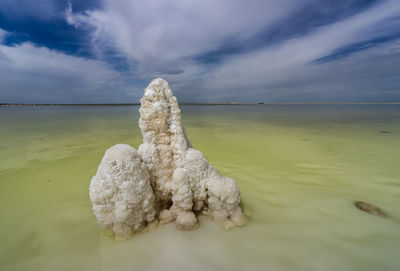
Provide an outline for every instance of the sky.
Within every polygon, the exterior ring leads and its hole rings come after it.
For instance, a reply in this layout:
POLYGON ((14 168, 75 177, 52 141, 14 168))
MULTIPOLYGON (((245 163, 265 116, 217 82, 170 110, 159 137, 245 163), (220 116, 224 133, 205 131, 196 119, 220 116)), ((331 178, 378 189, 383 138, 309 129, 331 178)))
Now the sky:
POLYGON ((180 102, 288 102, 400 102, 400 0, 201 0, 0 0, 0 103, 138 103, 145 88, 152 79, 159 77, 166 79, 180 102))

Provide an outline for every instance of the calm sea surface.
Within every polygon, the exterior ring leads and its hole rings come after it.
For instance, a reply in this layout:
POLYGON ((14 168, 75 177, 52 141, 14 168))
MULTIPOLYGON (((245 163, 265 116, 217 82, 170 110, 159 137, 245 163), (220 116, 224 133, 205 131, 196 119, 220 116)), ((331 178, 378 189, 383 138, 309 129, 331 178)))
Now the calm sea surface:
POLYGON ((235 179, 239 184, 246 209, 250 216, 248 224, 226 232, 206 217, 200 217, 200 228, 190 232, 180 232, 171 224, 163 226, 152 232, 142 233, 125 242, 117 242, 100 230, 91 209, 91 203, 88 196, 88 186, 106 149, 117 143, 127 143, 137 148, 142 140, 138 124, 138 106, 60 107, 24 107, 0 108, 0 271, 25 270, 56 271, 69 270, 275 270, 400 270, 400 105, 251 105, 200 106, 181 106, 187 133, 194 147, 202 151, 210 162, 223 174, 235 179), (361 211, 354 206, 353 200, 362 200, 372 203, 388 213, 388 218, 378 217, 361 211))

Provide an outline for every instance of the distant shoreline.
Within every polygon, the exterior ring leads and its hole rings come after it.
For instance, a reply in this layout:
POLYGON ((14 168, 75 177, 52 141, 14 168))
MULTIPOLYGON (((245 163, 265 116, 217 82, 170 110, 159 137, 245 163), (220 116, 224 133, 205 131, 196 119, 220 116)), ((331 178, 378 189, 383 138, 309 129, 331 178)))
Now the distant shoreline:
MULTIPOLYGON (((248 103, 231 102, 227 103, 178 103, 181 105, 400 105, 400 102, 341 102, 326 102, 294 103, 272 103, 264 102, 252 103, 248 103)), ((73 106, 137 106, 141 103, 126 103, 104 104, 55 104, 47 103, 43 104, 29 103, 0 103, 0 107, 32 107, 36 106, 43 107, 56 107, 60 106, 64 107, 73 106)))

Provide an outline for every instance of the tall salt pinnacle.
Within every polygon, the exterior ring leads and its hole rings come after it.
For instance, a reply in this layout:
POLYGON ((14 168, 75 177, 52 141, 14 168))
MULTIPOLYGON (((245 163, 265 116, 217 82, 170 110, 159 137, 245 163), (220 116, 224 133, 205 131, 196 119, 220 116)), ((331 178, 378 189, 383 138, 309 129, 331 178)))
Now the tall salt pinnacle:
POLYGON ((107 150, 95 176, 91 180, 89 191, 90 198, 93 204, 94 213, 101 227, 112 231, 118 236, 125 236, 143 229, 149 224, 153 225, 158 222, 162 224, 174 221, 178 229, 189 230, 197 226, 196 214, 205 214, 211 217, 226 228, 230 228, 244 223, 244 217, 240 205, 241 197, 237 183, 232 179, 221 175, 206 159, 200 151, 193 149, 190 142, 187 138, 181 120, 181 114, 178 103, 166 81, 159 78, 152 81, 146 89, 141 102, 139 125, 143 136, 143 143, 139 147, 137 153, 134 148, 128 145, 120 144, 114 146, 107 150))

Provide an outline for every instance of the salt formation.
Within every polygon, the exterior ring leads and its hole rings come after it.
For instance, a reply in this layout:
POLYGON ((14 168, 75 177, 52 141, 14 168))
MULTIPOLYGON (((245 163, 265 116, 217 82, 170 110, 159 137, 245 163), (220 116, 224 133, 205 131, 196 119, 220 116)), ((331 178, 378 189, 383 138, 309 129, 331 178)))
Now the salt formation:
POLYGON ((164 79, 159 78, 152 81, 146 89, 141 102, 139 125, 143 136, 143 143, 139 147, 137 152, 130 146, 121 144, 114 146, 107 150, 96 174, 92 179, 89 190, 94 212, 99 223, 103 228, 112 230, 118 235, 125 235, 139 230, 149 223, 158 221, 162 224, 174 221, 178 229, 185 230, 193 229, 197 224, 196 214, 207 214, 226 228, 242 224, 244 219, 240 205, 241 198, 237 183, 231 178, 221 176, 217 170, 209 163, 200 151, 193 149, 191 143, 187 138, 181 120, 181 115, 177 100, 173 95, 168 83, 164 79))
POLYGON ((150 176, 148 170, 141 160, 134 148, 125 144, 117 144, 107 150, 100 164, 96 175, 92 178, 89 189, 89 195, 93 205, 93 211, 101 227, 112 231, 119 236, 129 235, 134 231, 138 231, 147 224, 152 222, 156 218, 155 199, 150 183, 150 176))

